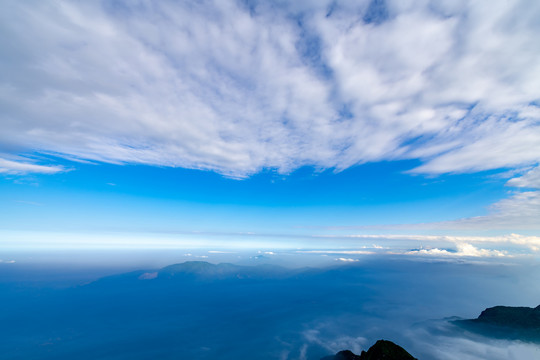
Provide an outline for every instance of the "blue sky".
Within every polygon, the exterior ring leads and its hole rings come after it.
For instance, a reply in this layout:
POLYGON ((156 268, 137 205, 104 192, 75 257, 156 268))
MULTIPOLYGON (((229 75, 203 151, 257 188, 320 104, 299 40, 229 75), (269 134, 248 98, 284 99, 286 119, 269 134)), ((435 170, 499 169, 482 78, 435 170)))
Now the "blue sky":
POLYGON ((428 244, 423 255, 454 256, 443 249, 449 248, 463 256, 511 256, 513 252, 537 256, 540 245, 540 47, 538 41, 540 6, 535 2, 399 1, 231 2, 53 2, 9 2, 0 16, 0 110, 0 230, 5 248, 51 247, 50 239, 63 238, 53 246, 77 247, 82 238, 94 237, 97 248, 130 236, 151 249, 157 236, 166 236, 169 246, 215 244, 241 246, 361 247, 376 243, 392 251, 395 241, 403 241, 402 253, 419 243, 428 244))
POLYGON ((408 163, 378 163, 359 166, 336 174, 332 171, 316 172, 311 168, 303 168, 285 176, 268 171, 243 180, 230 179, 211 172, 195 170, 158 168, 146 166, 91 165, 71 164, 75 170, 55 175, 35 175, 21 179, 13 176, 2 183, 6 211, 3 217, 4 228, 41 227, 56 230, 83 227, 128 229, 147 226, 151 229, 176 231, 233 229, 254 231, 262 225, 265 230, 282 231, 303 226, 361 226, 443 221, 448 219, 485 213, 486 207, 505 194, 504 180, 490 176, 472 175, 444 176, 432 178, 402 174, 408 163), (27 224, 26 214, 35 213, 33 224, 27 224))

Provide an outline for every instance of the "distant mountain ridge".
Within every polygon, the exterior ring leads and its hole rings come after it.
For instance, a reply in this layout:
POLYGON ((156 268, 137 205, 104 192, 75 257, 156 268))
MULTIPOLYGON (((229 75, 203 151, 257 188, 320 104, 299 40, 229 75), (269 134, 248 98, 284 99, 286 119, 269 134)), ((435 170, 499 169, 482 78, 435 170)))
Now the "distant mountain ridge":
POLYGON ((170 265, 163 268, 158 271, 158 277, 171 279, 178 277, 194 277, 200 280, 249 279, 280 279, 286 277, 292 277, 306 269, 288 269, 280 266, 263 264, 249 266, 237 265, 229 263, 224 263, 214 264, 203 261, 188 261, 186 262, 170 265))
POLYGON ((485 309, 476 319, 460 320, 453 321, 453 323, 468 330, 487 336, 499 338, 512 339, 517 339, 527 341, 531 341, 540 343, 540 304, 536 308, 524 307, 497 306, 485 309))
POLYGON ((393 342, 386 340, 379 340, 366 351, 362 351, 360 355, 356 355, 349 350, 339 351, 336 355, 324 357, 320 360, 417 360, 403 348, 393 342))
POLYGON ((535 308, 522 307, 497 306, 485 309, 478 318, 470 321, 480 323, 491 324, 501 326, 526 329, 540 329, 540 305, 535 308))
POLYGON ((243 271, 243 267, 227 263, 213 264, 203 261, 188 261, 182 263, 174 264, 164 267, 157 272, 162 276, 173 276, 177 274, 189 274, 201 276, 218 276, 229 275, 243 271))
POLYGON ((93 285, 101 285, 114 282, 117 286, 120 282, 125 286, 130 286, 139 283, 141 279, 146 283, 150 283, 168 281, 186 281, 209 282, 229 280, 233 281, 254 279, 263 280, 267 280, 291 278, 307 270, 305 269, 289 269, 274 265, 259 264, 248 266, 225 263, 213 264, 205 261, 186 261, 186 262, 169 265, 159 269, 154 269, 138 270, 120 274, 107 276, 96 280, 91 283, 93 285))

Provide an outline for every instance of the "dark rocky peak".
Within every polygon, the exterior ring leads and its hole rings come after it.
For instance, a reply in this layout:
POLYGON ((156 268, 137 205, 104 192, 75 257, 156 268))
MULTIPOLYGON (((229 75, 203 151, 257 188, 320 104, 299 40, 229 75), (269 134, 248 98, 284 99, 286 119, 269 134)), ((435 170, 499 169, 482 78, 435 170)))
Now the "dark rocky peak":
POLYGON ((367 351, 362 351, 361 355, 357 355, 348 350, 340 351, 335 355, 322 358, 321 360, 417 360, 405 350, 391 341, 383 340, 379 340, 367 351))
POLYGON ((363 350, 359 359, 362 360, 415 360, 415 358, 404 349, 398 345, 390 341, 384 340, 379 340, 366 352, 363 350))
POLYGON ((339 352, 335 355, 327 356, 321 359, 322 360, 360 360, 361 358, 360 356, 355 354, 349 350, 344 350, 339 352))

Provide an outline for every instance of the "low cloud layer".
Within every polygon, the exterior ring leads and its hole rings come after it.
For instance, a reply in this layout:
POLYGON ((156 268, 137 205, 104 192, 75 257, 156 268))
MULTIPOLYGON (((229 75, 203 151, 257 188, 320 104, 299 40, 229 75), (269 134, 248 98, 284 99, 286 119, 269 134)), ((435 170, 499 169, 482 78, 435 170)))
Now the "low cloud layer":
MULTIPOLYGON (((471 256, 479 256, 482 254, 488 256, 494 254, 499 256, 504 254, 502 252, 494 250, 476 249, 472 244, 483 244, 483 246, 501 246, 524 247, 536 252, 540 250, 540 237, 536 236, 531 236, 516 234, 508 234, 510 235, 492 236, 461 236, 439 235, 354 235, 332 236, 324 236, 330 238, 347 238, 372 241, 373 240, 382 240, 407 243, 414 241, 432 244, 454 244, 457 249, 454 255, 462 255, 475 254, 471 256)), ((442 253, 449 253, 445 249, 442 253)))
POLYGON ((341 169, 365 162, 400 159, 420 159, 423 163, 412 172, 434 174, 536 166, 540 159, 540 118, 538 84, 540 80, 540 45, 538 41, 540 4, 528 1, 447 1, 404 3, 400 1, 379 2, 378 8, 368 2, 329 1, 268 4, 263 2, 160 2, 140 3, 104 1, 87 3, 54 1, 50 2, 12 2, 5 4, 0 19, 1 76, 0 97, 2 131, 0 135, 1 171, 51 173, 61 171, 57 167, 34 163, 13 156, 36 152, 73 159, 206 169, 234 177, 244 177, 269 167, 285 174, 303 165, 341 169))

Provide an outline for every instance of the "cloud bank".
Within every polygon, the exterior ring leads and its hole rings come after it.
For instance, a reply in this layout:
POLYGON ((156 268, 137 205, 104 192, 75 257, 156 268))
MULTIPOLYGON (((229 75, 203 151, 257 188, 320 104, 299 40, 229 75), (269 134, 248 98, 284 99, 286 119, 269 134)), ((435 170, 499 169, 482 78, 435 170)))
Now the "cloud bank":
MULTIPOLYGON (((82 160, 206 169, 233 177, 244 177, 266 168, 286 173, 304 165, 338 170, 370 161, 419 158, 423 163, 412 172, 431 174, 536 166, 540 159, 540 43, 536 40, 540 29, 540 4, 526 1, 424 1, 416 2, 388 1, 379 3, 338 1, 280 3, 252 2, 122 2, 105 1, 85 3, 70 1, 32 2, 8 2, 0 15, 0 59, 1 153, 18 155, 35 152, 82 160)), ((28 172, 54 173, 57 168, 17 160, 2 160, 3 173, 21 167, 28 172)))

